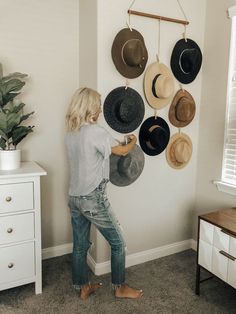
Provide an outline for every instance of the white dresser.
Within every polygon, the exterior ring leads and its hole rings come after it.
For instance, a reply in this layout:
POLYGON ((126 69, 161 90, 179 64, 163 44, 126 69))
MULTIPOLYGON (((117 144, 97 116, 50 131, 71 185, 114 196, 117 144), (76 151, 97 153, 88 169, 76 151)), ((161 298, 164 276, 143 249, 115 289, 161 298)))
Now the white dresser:
POLYGON ((16 170, 6 171, 0 171, 0 291, 6 289, 29 283, 35 282, 35 293, 38 294, 42 292, 41 241, 41 216, 40 193, 40 176, 47 174, 36 162, 21 162, 21 168, 16 170))
POLYGON ((200 293, 200 271, 203 268, 224 281, 236 289, 236 209, 231 208, 229 209, 224 209, 214 212, 199 216, 198 252, 196 286, 196 295, 200 293))

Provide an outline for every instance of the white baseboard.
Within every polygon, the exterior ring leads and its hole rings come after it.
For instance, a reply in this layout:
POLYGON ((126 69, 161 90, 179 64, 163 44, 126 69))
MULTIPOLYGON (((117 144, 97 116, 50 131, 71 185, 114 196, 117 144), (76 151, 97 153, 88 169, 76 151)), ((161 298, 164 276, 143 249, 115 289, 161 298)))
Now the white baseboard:
POLYGON ((191 248, 196 251, 197 251, 197 241, 193 239, 191 239, 191 248))
MULTIPOLYGON (((126 267, 132 266, 156 259, 186 250, 191 248, 196 250, 197 246, 197 242, 193 239, 189 239, 181 242, 177 242, 172 244, 163 246, 153 249, 126 255, 126 267)), ((72 242, 67 244, 61 245, 54 247, 43 249, 42 253, 43 259, 46 259, 67 254, 72 253, 72 242)), ((95 275, 100 275, 105 274, 110 272, 110 260, 102 263, 96 263, 89 253, 88 255, 88 264, 91 269, 95 275)))

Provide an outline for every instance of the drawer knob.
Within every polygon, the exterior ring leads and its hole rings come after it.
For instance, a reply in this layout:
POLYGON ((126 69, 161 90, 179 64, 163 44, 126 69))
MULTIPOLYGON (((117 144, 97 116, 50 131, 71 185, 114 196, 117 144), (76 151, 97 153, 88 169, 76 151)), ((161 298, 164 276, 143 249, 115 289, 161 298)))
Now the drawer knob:
POLYGON ((8 266, 8 268, 13 268, 14 264, 15 263, 9 263, 8 266))
POLYGON ((9 202, 13 199, 11 198, 13 197, 9 196, 7 197, 6 198, 6 202, 9 202))
POLYGON ((13 228, 8 228, 7 231, 7 233, 12 233, 13 232, 13 228))

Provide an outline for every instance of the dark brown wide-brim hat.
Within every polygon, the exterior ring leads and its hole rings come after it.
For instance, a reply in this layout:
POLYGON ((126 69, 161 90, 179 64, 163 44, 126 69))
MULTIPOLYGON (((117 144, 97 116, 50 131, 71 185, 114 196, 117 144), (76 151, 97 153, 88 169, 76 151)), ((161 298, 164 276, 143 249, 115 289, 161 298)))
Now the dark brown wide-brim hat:
POLYGON ((129 28, 125 28, 119 31, 114 40, 112 46, 111 52, 113 61, 118 72, 127 78, 135 78, 141 75, 144 71, 148 58, 148 53, 145 44, 143 36, 136 30, 132 28, 132 32, 129 28))
POLYGON ((143 170, 145 161, 144 154, 140 147, 136 144, 133 149, 125 156, 120 156, 112 154, 111 153, 110 160, 110 180, 114 185, 121 186, 125 186, 129 185, 135 181, 139 177, 143 170))
POLYGON ((170 166, 171 167, 175 169, 181 169, 187 165, 191 158, 192 154, 192 142, 188 135, 184 133, 180 132, 182 133, 177 133, 172 136, 166 149, 166 157, 167 161, 170 166))
POLYGON ((139 139, 140 145, 143 151, 148 155, 152 156, 160 154, 165 149, 168 144, 170 136, 170 130, 168 125, 166 121, 160 117, 150 117, 144 121, 140 128, 139 137, 139 139))
POLYGON ((173 125, 179 128, 184 127, 191 123, 195 115, 196 107, 195 102, 192 96, 188 91, 180 89, 175 95, 172 101, 171 105, 169 109, 169 119, 172 125, 173 125))
POLYGON ((195 79, 197 75, 200 70, 202 63, 202 54, 200 49, 196 42, 188 38, 187 37, 187 41, 184 39, 179 40, 175 45, 171 57, 171 63, 170 61, 172 71, 177 80, 182 83, 187 84, 191 83, 195 79))
POLYGON ((172 97, 174 92, 174 78, 172 74, 170 69, 164 64, 159 62, 154 62, 147 67, 144 78, 144 91, 146 99, 150 106, 156 109, 161 109, 170 103, 172 97))
POLYGON ((145 111, 143 99, 137 91, 131 88, 123 86, 115 89, 110 92, 105 99, 104 104, 103 110, 105 119, 109 126, 116 131, 122 133, 128 133, 134 131, 141 123, 143 119, 145 111))

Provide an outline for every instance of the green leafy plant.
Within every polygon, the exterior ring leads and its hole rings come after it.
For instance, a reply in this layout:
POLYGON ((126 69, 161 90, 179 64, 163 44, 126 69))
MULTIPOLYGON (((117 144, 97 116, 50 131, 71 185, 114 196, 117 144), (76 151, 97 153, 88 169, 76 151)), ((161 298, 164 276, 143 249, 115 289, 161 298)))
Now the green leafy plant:
POLYGON ((16 149, 16 147, 29 133, 33 132, 33 126, 27 126, 21 125, 23 121, 29 118, 34 112, 24 114, 23 107, 24 109, 25 104, 18 99, 16 99, 25 83, 23 80, 28 75, 17 72, 10 74, 6 76, 3 76, 2 66, 0 63, 0 149, 7 150, 16 149))

